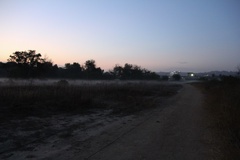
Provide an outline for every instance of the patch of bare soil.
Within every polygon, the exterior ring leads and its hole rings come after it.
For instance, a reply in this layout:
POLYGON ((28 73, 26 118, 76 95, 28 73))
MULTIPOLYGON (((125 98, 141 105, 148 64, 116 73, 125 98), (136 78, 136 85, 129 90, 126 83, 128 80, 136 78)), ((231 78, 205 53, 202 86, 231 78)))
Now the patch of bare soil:
MULTIPOLYGON (((215 159, 215 154, 214 149, 216 148, 213 143, 211 135, 208 128, 202 103, 203 103, 203 95, 194 87, 186 84, 183 89, 180 90, 179 94, 170 99, 164 103, 164 107, 155 108, 151 113, 146 114, 134 122, 138 121, 137 125, 133 125, 129 124, 128 126, 133 126, 126 130, 121 135, 114 139, 104 136, 97 136, 90 141, 88 147, 96 149, 91 152, 87 150, 78 152, 74 154, 68 155, 68 159, 79 159, 102 160, 109 160, 113 159, 118 160, 130 160, 134 159, 145 160, 154 160, 158 159, 169 160, 192 160, 215 159), (101 141, 102 138, 106 140, 112 140, 106 145, 99 148, 94 147, 97 142, 101 141), (84 155, 87 151, 88 155, 84 155)), ((113 135, 122 130, 117 130, 113 133, 108 131, 113 135)), ((62 159, 66 159, 66 155, 65 157, 62 159)))
MULTIPOLYGON (((0 131, 1 132, 0 139, 0 151, 1 159, 39 159, 48 157, 53 155, 57 153, 64 152, 71 149, 76 143, 80 143, 85 141, 91 137, 99 134, 105 130, 109 127, 113 125, 119 124, 123 124, 134 119, 134 115, 123 116, 118 116, 111 114, 113 110, 93 110, 92 112, 84 115, 56 115, 49 117, 28 117, 24 119, 11 120, 7 123, 1 124, 0 131)), ((78 150, 80 148, 84 149, 84 146, 78 146, 78 150)))

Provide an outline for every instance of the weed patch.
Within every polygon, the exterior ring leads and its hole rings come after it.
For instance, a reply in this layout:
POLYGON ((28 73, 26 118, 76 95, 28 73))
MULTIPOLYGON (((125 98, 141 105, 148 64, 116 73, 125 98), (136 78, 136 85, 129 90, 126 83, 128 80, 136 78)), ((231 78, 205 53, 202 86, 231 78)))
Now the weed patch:
POLYGON ((141 83, 111 84, 107 84, 71 85, 65 85, 65 81, 63 85, 45 85, 33 86, 29 85, 23 86, 0 86, 0 110, 1 118, 4 120, 15 118, 22 118, 30 116, 49 116, 61 113, 82 114, 91 109, 95 108, 99 109, 103 108, 112 109, 117 112, 126 113, 126 114, 153 107, 157 104, 157 99, 162 96, 170 96, 176 93, 176 92, 180 87, 180 85, 166 85, 155 83, 141 83))
POLYGON ((211 128, 216 136, 216 141, 218 141, 220 146, 219 147, 223 155, 223 159, 238 159, 240 156, 240 115, 240 80, 229 78, 227 78, 220 82, 218 81, 216 82, 212 81, 200 84, 195 84, 195 86, 199 87, 206 96, 205 103, 205 109, 208 114, 208 120, 210 124, 211 128))

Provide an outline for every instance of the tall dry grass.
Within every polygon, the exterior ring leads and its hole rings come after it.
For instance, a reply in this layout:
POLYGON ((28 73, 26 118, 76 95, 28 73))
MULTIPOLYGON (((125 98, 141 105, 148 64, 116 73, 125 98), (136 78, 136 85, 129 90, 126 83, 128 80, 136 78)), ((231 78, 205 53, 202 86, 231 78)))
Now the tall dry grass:
POLYGON ((205 109, 208 115, 207 115, 210 128, 212 130, 214 139, 218 148, 216 152, 221 155, 220 159, 240 159, 240 80, 232 77, 227 77, 221 81, 213 81, 207 82, 203 84, 198 84, 198 87, 200 87, 205 95, 205 109))
POLYGON ((54 85, 26 85, 0 86, 0 114, 1 118, 6 120, 10 118, 19 118, 29 116, 48 116, 60 113, 83 114, 87 112, 91 109, 112 109, 114 114, 127 114, 152 107, 158 103, 159 97, 166 96, 170 96, 175 93, 181 87, 178 85, 164 85, 160 83, 115 83, 88 84, 82 85, 70 85, 65 82, 61 82, 54 85))

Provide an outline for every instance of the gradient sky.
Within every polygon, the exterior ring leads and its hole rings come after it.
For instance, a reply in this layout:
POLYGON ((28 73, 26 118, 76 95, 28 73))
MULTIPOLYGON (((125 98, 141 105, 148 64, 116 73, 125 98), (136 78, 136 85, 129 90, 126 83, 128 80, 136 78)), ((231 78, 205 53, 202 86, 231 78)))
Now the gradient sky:
POLYGON ((66 63, 78 62, 82 65, 87 60, 94 59, 99 67, 106 70, 111 69, 117 64, 122 65, 126 63, 135 64, 153 71, 170 71, 174 70, 199 72, 215 70, 220 70, 235 71, 237 66, 240 65, 240 0, 74 0, 0 0, 0 61, 4 62, 8 59, 9 55, 16 51, 36 50, 37 52, 47 56, 56 64, 62 66, 66 63))

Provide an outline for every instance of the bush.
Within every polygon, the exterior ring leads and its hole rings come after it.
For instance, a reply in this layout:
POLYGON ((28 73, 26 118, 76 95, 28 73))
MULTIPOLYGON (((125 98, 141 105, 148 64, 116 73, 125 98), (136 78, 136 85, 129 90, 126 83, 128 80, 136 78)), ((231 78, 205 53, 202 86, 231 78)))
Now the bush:
POLYGON ((70 83, 66 80, 59 80, 57 83, 58 86, 68 86, 69 84, 70 83))

